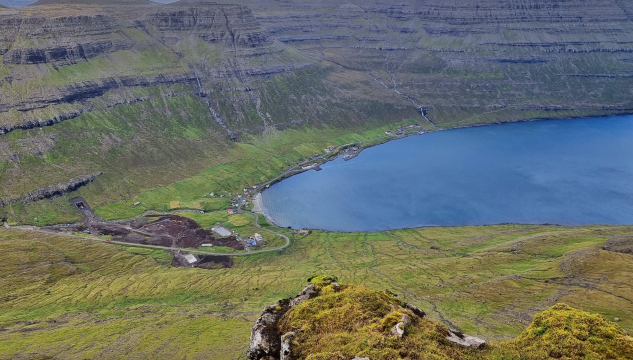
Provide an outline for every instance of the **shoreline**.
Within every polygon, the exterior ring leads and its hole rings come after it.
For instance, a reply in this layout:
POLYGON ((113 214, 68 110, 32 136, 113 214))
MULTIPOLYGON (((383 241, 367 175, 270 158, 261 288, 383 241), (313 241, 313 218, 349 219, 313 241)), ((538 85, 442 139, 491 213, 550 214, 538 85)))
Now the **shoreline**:
MULTIPOLYGON (((388 136, 385 140, 366 146, 361 146, 358 154, 347 160, 350 160, 360 155, 361 152, 369 148, 385 144, 389 142, 406 138, 417 135, 424 135, 437 132, 482 127, 496 125, 500 125, 547 121, 555 121, 574 120, 594 118, 607 118, 614 117, 633 116, 633 113, 621 113, 619 114, 571 117, 549 118, 538 118, 515 121, 499 122, 493 123, 477 124, 448 128, 438 128, 431 130, 422 129, 415 132, 398 136, 388 136)), ((631 226, 632 224, 619 225, 613 224, 595 224, 573 225, 542 223, 544 224, 530 223, 501 223, 499 224, 461 225, 448 226, 436 225, 428 225, 412 228, 407 227, 400 229, 394 229, 371 231, 368 233, 375 233, 394 230, 427 228, 442 227, 451 228, 475 226, 475 227, 482 226, 517 225, 532 226, 555 226, 560 227, 593 226, 631 226)), ((270 216, 265 207, 261 198, 261 193, 271 186, 283 180, 313 169, 299 170, 293 173, 286 174, 272 181, 265 187, 258 189, 252 200, 254 208, 251 211, 263 215, 270 224, 279 228, 284 228, 275 223, 270 216)), ((343 155, 340 153, 318 164, 319 166, 335 160, 343 155)), ((362 144, 362 142, 342 145, 344 149, 350 146, 362 144)), ((359 231, 335 231, 333 232, 353 233, 359 231)), ((310 229, 308 230, 331 231, 322 229, 310 229)))
POLYGON ((282 228, 275 223, 269 215, 269 214, 263 204, 262 197, 262 193, 261 191, 254 195, 252 200, 253 206, 251 210, 251 212, 264 216, 267 222, 268 222, 272 225, 278 228, 282 228))

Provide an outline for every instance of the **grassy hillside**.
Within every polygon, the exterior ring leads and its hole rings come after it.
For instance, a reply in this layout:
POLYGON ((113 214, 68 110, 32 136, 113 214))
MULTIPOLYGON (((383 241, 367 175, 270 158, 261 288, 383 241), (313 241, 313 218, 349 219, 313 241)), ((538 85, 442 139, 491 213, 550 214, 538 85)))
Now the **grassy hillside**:
MULTIPOLYGON (((630 243, 633 235, 633 227, 484 226, 480 227, 415 229, 378 233, 343 233, 314 232, 308 236, 292 235, 293 245, 282 252, 235 258, 232 268, 208 270, 169 267, 171 257, 167 252, 92 243, 88 241, 2 228, 0 238, 5 257, 0 266, 0 287, 2 295, 0 306, 0 352, 2 358, 48 356, 60 358, 83 357, 104 357, 201 358, 236 359, 243 355, 247 346, 250 329, 263 307, 283 298, 293 296, 303 288, 306 278, 317 273, 334 274, 343 282, 364 284, 373 290, 389 289, 426 311, 432 319, 493 343, 515 337, 531 323, 533 315, 559 302, 604 316, 607 320, 620 319, 619 326, 633 332, 632 255, 601 249, 609 239, 630 243)), ((210 215, 205 227, 217 220, 210 215)), ((206 215, 196 214, 202 224, 206 215)))

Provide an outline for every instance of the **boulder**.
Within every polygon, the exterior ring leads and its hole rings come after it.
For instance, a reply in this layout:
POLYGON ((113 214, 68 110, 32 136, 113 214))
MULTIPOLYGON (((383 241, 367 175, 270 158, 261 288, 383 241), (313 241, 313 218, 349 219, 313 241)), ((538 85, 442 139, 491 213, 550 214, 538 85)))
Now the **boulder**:
POLYGON ((292 307, 297 305, 318 295, 318 292, 314 284, 309 284, 309 285, 305 287, 301 293, 294 298, 290 299, 290 306, 292 307))
POLYGON ((283 359, 290 360, 291 356, 290 346, 292 339, 296 334, 293 332, 285 334, 280 337, 278 327, 279 321, 284 314, 291 308, 318 295, 318 291, 314 284, 308 284, 296 297, 282 300, 275 304, 265 308, 262 314, 252 329, 249 349, 247 351, 247 358, 251 360, 283 359))
POLYGON ((405 314, 406 315, 402 315, 400 322, 397 323, 391 330, 391 334, 395 335, 401 338, 404 336, 406 328, 407 327, 411 324, 411 322, 409 318, 410 317, 405 314))
POLYGON ((288 300, 282 300, 276 304, 266 307, 254 326, 251 332, 250 345, 247 351, 247 357, 252 360, 262 360, 267 358, 278 359, 281 351, 281 340, 278 333, 278 323, 280 319, 288 309, 288 300))
POLYGON ((449 329, 449 334, 446 339, 456 344, 477 349, 483 349, 485 346, 485 340, 464 334, 460 332, 455 330, 449 329))
POLYGON ((426 313, 422 310, 416 306, 412 304, 406 303, 404 303, 403 307, 406 309, 410 310, 416 315, 421 318, 425 318, 426 317, 426 313))

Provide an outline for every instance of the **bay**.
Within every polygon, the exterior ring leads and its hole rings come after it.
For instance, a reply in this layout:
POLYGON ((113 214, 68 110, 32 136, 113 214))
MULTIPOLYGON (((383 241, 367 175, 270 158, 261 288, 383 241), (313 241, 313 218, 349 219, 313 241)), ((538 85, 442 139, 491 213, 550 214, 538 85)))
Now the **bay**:
POLYGON ((510 223, 578 225, 585 224, 633 224, 633 115, 576 119, 548 120, 503 124, 441 131, 408 137, 364 150, 359 156, 349 161, 344 161, 340 158, 322 165, 322 172, 308 171, 279 182, 262 193, 262 203, 269 218, 278 226, 339 231, 372 231, 429 226, 456 226, 510 223))

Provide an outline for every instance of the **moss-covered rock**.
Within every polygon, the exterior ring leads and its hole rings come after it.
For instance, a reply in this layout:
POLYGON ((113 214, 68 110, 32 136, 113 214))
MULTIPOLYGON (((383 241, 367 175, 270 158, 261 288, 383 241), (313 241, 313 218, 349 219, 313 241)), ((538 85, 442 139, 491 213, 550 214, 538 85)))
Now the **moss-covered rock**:
POLYGON ((512 358, 535 359, 633 359, 633 339, 620 327, 598 315, 572 308, 565 304, 558 304, 547 310, 536 315, 532 323, 520 336, 513 340, 502 344, 494 351, 495 358, 506 359, 512 358))
MULTIPOLYGON (((423 311, 412 305, 404 303, 388 290, 383 292, 371 290, 363 286, 338 284, 335 276, 316 276, 308 279, 309 284, 304 291, 295 298, 280 302, 292 304, 277 322, 278 338, 291 338, 287 343, 282 354, 274 359, 351 359, 355 357, 374 359, 422 358, 427 359, 475 359, 482 351, 456 344, 448 338, 462 335, 428 319, 423 311), (317 294, 307 298, 302 294, 316 290, 317 294)), ((253 350, 248 354, 256 354, 253 350)), ((270 351, 265 354, 270 357, 270 351)), ((266 310, 263 316, 267 316, 266 310)))
MULTIPOLYGON (((559 304, 542 313, 536 315, 532 324, 516 339, 492 346, 485 346, 485 341, 448 328, 426 317, 424 312, 413 305, 405 303, 389 291, 380 292, 358 285, 339 284, 337 277, 325 276, 315 276, 308 279, 309 284, 303 292, 293 299, 280 300, 285 310, 276 317, 272 330, 276 343, 284 345, 279 354, 267 352, 267 359, 303 359, 314 360, 368 358, 373 360, 404 359, 633 359, 633 339, 621 328, 599 316, 559 304)), ((256 360, 262 357, 249 357, 256 360)))

